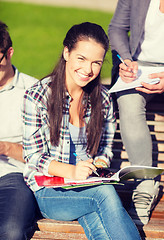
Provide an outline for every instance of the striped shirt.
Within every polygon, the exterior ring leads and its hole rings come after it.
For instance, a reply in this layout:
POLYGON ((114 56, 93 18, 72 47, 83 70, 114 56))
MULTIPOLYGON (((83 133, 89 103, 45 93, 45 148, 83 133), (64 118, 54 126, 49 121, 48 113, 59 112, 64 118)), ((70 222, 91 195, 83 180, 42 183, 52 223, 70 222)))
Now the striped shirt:
MULTIPOLYGON (((67 91, 66 103, 66 107, 63 113, 63 117, 61 125, 60 133, 60 137, 58 146, 51 145, 50 139, 49 122, 47 108, 47 100, 50 93, 50 83, 51 79, 49 77, 40 81, 26 91, 24 98, 23 108, 22 113, 23 123, 23 138, 24 158, 27 164, 26 164, 24 172, 24 176, 25 180, 30 188, 34 191, 36 191, 40 189, 35 180, 34 175, 43 175, 50 176, 48 172, 49 165, 53 159, 60 162, 69 163, 70 149, 70 143, 69 120, 69 109, 71 98, 67 91)), ((116 126, 116 122, 115 117, 113 111, 113 105, 112 100, 108 91, 103 85, 101 90, 103 102, 104 122, 105 123, 102 132, 101 139, 99 145, 98 152, 95 159, 100 158, 106 161, 109 166, 110 160, 113 155, 111 150, 113 141, 113 137, 115 132, 116 126)), ((91 114, 91 105, 87 109, 83 120, 87 123, 89 121, 91 114)))

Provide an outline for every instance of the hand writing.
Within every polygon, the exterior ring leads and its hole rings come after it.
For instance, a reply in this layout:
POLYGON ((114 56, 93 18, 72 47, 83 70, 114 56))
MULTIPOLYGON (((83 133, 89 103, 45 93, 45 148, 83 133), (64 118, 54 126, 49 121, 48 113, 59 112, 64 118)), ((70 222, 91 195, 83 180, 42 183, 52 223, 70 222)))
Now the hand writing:
POLYGON ((93 163, 93 159, 89 159, 86 161, 79 161, 76 166, 75 168, 74 175, 74 179, 77 180, 84 180, 92 174, 92 170, 96 170, 96 167, 91 163, 93 163))
POLYGON ((134 61, 129 61, 131 60, 127 59, 123 61, 129 66, 127 66, 123 63, 122 62, 119 66, 119 74, 121 78, 124 82, 129 83, 133 81, 134 80, 135 80, 138 69, 138 63, 134 61))

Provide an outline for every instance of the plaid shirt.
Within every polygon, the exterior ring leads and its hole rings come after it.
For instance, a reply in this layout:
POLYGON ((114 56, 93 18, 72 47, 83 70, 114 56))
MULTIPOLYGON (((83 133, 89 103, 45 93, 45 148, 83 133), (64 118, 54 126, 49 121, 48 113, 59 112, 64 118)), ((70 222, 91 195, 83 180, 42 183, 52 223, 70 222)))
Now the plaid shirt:
MULTIPOLYGON (((69 163, 70 149, 70 143, 69 120, 69 109, 71 98, 67 91, 67 96, 66 109, 63 113, 63 117, 61 125, 59 144, 56 146, 51 145, 50 138, 49 126, 49 122, 47 110, 47 103, 48 95, 50 92, 50 79, 49 77, 40 81, 32 87, 26 91, 24 98, 24 103, 22 112, 23 122, 23 136, 24 158, 27 162, 24 173, 25 180, 29 186, 34 192, 40 189, 35 180, 34 175, 44 175, 49 176, 48 171, 49 165, 53 159, 54 160, 62 162, 69 163)), ((116 122, 115 117, 113 113, 113 107, 112 100, 108 91, 105 87, 102 86, 102 94, 103 100, 105 125, 102 130, 102 134, 99 146, 98 152, 95 159, 100 158, 106 161, 108 165, 113 155, 111 150, 112 146, 113 138, 115 132, 116 126, 116 122)), ((90 104, 85 114, 84 119, 86 123, 89 121, 91 113, 91 108, 90 104)))

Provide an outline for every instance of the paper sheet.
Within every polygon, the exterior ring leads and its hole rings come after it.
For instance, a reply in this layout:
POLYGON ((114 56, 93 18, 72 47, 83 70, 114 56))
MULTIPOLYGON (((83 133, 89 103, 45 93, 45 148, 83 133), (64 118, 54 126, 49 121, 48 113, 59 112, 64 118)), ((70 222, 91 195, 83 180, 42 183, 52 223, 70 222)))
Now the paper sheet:
POLYGON ((117 81, 109 91, 110 93, 117 92, 124 90, 132 89, 138 87, 142 86, 141 83, 141 82, 145 82, 151 84, 155 84, 159 82, 160 81, 159 78, 151 79, 147 76, 150 74, 155 73, 164 72, 164 67, 155 67, 139 66, 139 67, 136 80, 132 81, 134 82, 128 83, 124 82, 121 78, 120 76, 117 81))

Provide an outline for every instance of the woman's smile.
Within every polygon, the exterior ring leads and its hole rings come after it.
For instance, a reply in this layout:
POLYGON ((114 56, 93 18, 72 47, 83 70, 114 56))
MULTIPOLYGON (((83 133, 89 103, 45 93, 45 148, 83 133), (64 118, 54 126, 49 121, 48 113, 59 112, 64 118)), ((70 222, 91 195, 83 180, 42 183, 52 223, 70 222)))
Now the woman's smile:
POLYGON ((92 76, 92 74, 84 74, 80 72, 77 70, 78 71, 74 71, 76 72, 78 76, 81 81, 89 81, 92 76))

